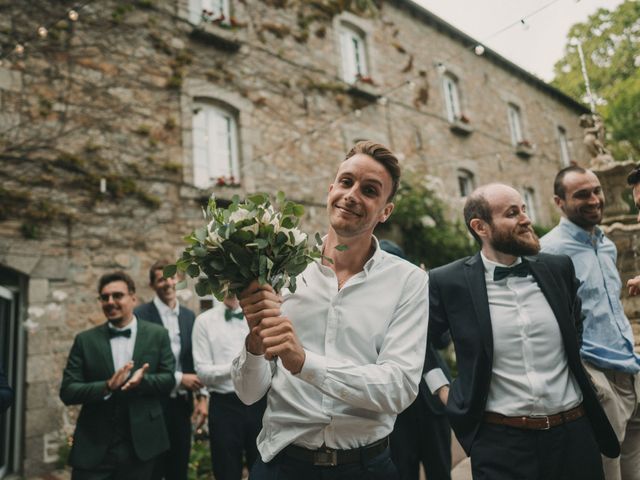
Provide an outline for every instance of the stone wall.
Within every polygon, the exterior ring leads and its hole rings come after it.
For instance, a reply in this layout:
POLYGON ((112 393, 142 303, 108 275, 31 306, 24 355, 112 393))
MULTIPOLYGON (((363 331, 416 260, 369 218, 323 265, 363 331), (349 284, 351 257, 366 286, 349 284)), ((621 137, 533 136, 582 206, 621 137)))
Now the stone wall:
MULTIPOLYGON (((442 193, 456 216, 462 201, 458 193, 457 169, 462 168, 474 173, 476 185, 496 180, 535 189, 540 224, 551 225, 558 219, 551 202, 551 179, 560 166, 557 125, 566 128, 573 157, 584 165, 588 159, 582 148, 578 117, 582 110, 495 55, 475 56, 470 41, 402 1, 384 2, 376 16, 313 7, 330 2, 233 1, 234 17, 240 25, 231 31, 211 24, 197 32, 187 20, 187 0, 90 3, 81 10, 78 23, 63 20, 70 2, 4 2, 0 23, 1 45, 28 40, 23 57, 11 54, 0 64, 0 219, 0 263, 29 277, 26 356, 25 474, 49 470, 61 444, 72 431, 77 408, 64 408, 57 396, 62 371, 74 334, 104 321, 94 291, 100 274, 120 267, 136 279, 141 301, 151 299, 146 270, 157 257, 175 258, 182 247, 182 237, 202 221, 200 207, 212 193, 223 198, 252 191, 282 191, 308 207, 304 225, 309 232, 326 229, 323 201, 338 163, 355 139, 370 138, 389 144, 400 155, 404 169, 414 179, 426 174, 442 177, 442 193), (191 103, 201 95, 229 104, 238 114, 241 167, 241 188, 217 187, 201 191, 193 186, 191 160, 191 103), (366 31, 374 85, 362 84, 355 90, 340 80, 340 60, 336 27, 344 19, 366 31), (458 77, 463 110, 473 131, 466 135, 453 133, 446 118, 439 62, 458 77), (510 145, 506 104, 515 101, 522 109, 526 138, 536 145, 534 155, 523 160, 510 145), (35 28, 57 18, 45 40, 34 39, 35 28), (100 192, 101 179, 106 179, 106 192, 100 192)), ((183 302, 197 310, 199 301, 192 295, 183 302)))

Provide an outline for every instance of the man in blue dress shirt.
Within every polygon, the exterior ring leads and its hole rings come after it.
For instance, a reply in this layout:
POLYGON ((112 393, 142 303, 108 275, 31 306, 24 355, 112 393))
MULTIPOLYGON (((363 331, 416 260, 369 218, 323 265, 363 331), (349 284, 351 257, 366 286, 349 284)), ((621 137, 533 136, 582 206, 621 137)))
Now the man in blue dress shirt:
POLYGON ((559 224, 541 239, 542 252, 564 254, 571 256, 580 285, 578 293, 582 301, 582 310, 585 317, 581 355, 586 368, 593 380, 600 400, 621 444, 621 457, 613 459, 603 457, 606 480, 640 480, 640 411, 638 404, 640 393, 640 356, 634 352, 634 342, 633 333, 620 299, 621 280, 616 267, 617 250, 613 242, 606 237, 598 225, 602 219, 605 202, 600 182, 594 173, 577 166, 563 168, 557 175, 554 184, 554 200, 564 215, 559 224))

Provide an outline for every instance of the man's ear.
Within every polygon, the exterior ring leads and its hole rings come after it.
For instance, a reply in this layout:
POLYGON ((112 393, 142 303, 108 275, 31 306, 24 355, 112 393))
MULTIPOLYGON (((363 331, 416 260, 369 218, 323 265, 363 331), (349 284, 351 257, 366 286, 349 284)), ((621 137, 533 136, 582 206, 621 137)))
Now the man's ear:
POLYGON ((554 195, 553 200, 554 198, 554 204, 555 202, 556 206, 562 209, 562 208, 564 204, 564 199, 557 195, 554 195))
POLYGON ((394 204, 390 202, 384 208, 381 215, 380 223, 385 223, 391 214, 395 206, 394 204))
POLYGON ((488 224, 484 221, 477 218, 473 218, 469 223, 470 228, 481 238, 484 238, 488 236, 488 224))

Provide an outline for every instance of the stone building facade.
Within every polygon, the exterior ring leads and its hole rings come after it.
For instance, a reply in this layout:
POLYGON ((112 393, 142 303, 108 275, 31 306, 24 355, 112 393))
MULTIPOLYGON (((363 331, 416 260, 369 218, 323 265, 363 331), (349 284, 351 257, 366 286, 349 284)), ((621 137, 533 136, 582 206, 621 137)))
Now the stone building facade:
MULTIPOLYGON (((0 177, 0 290, 2 358, 17 388, 17 404, 2 427, 6 449, 0 451, 0 476, 18 470, 30 475, 52 469, 72 429, 77 409, 64 407, 58 398, 59 381, 74 334, 103 321, 95 290, 98 276, 113 269, 126 269, 136 280, 141 301, 151 299, 146 270, 158 257, 175 258, 183 245, 182 238, 202 221, 201 206, 213 192, 220 199, 249 192, 282 190, 306 207, 305 230, 324 230, 324 198, 338 164, 355 140, 372 139, 389 145, 399 155, 408 178, 414 182, 426 175, 439 178, 440 192, 456 214, 467 191, 489 181, 505 181, 523 191, 538 224, 550 226, 558 219, 551 201, 553 173, 570 160, 587 164, 577 117, 587 109, 492 51, 475 52, 476 41, 410 1, 252 0, 156 0, 88 2, 70 18, 71 1, 2 2, 0 6, 0 177), (36 29, 43 24, 47 29, 46 37, 36 29)), ((198 300, 186 292, 183 302, 199 311, 198 300)))

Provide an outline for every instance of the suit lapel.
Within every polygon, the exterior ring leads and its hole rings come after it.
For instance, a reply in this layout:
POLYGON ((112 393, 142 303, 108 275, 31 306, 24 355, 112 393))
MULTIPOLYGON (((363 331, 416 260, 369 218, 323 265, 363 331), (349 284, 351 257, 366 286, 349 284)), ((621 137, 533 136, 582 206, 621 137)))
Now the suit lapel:
POLYGON ((484 266, 479 253, 465 262, 465 275, 473 306, 479 326, 481 337, 487 354, 490 359, 493 357, 493 343, 492 330, 485 275, 484 266))
POLYGON ((563 292, 550 271, 546 264, 535 257, 526 257, 530 264, 531 272, 553 312, 559 325, 563 337, 567 338, 568 331, 567 329, 568 325, 566 320, 571 319, 571 313, 568 309, 568 305, 565 299, 563 302, 563 292))
POLYGON ((109 373, 109 379, 115 372, 113 357, 108 329, 108 322, 105 322, 100 328, 96 330, 97 333, 100 337, 98 342, 100 353, 107 370, 109 373))
POLYGON ((145 341, 146 337, 146 326, 144 325, 145 321, 137 321, 137 330, 135 342, 133 352, 132 359, 134 362, 134 366, 133 371, 134 371, 142 366, 139 358, 141 354, 144 350, 145 341))
MULTIPOLYGON (((181 356, 183 356, 187 350, 188 345, 186 343, 189 339, 189 330, 187 318, 185 317, 183 308, 180 308, 178 317, 180 338, 181 351, 181 356)), ((181 359, 183 369, 184 367, 184 358, 181 359)))
POLYGON ((156 306, 152 300, 149 304, 151 314, 150 314, 148 319, 145 319, 153 322, 161 326, 164 326, 159 312, 156 306))

